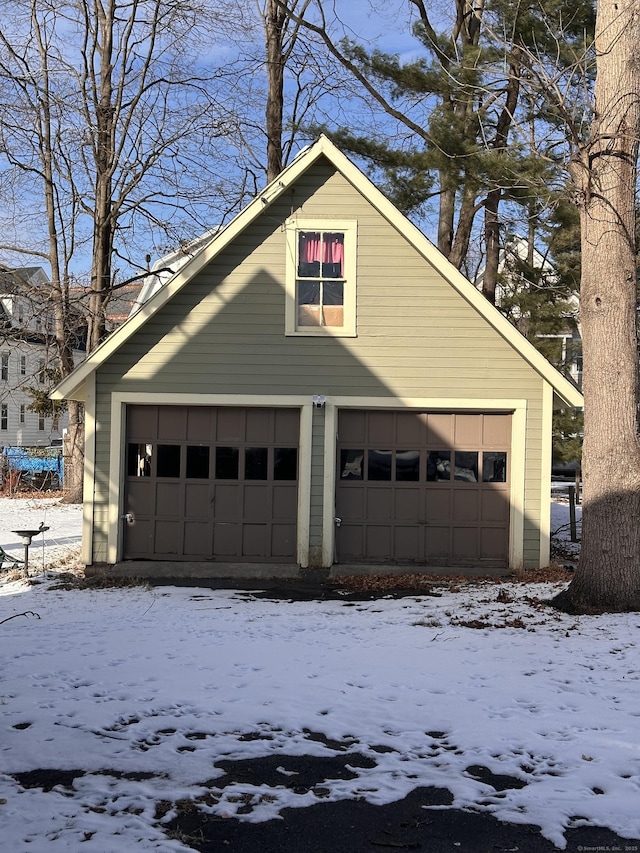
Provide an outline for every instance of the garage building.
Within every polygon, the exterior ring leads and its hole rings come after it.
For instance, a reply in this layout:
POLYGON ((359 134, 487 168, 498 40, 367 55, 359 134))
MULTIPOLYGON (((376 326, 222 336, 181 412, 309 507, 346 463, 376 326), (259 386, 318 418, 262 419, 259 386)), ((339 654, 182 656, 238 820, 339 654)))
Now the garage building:
POLYGON ((548 565, 550 524, 551 419, 554 406, 581 407, 582 395, 488 302, 331 142, 321 136, 223 230, 210 236, 136 312, 55 389, 54 398, 82 399, 87 414, 83 558, 88 567, 137 576, 215 577, 296 576, 303 570, 507 573, 548 565))

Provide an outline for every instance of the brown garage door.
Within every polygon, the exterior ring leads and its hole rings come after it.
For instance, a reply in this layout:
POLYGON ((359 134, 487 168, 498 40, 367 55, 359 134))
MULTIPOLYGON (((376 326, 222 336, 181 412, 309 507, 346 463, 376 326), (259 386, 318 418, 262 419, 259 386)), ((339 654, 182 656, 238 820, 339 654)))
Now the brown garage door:
POLYGON ((508 564, 509 526, 509 455, 511 439, 511 414, 427 413, 343 410, 339 413, 336 512, 339 526, 336 531, 337 561, 407 564, 504 566, 508 564))
POLYGON ((133 523, 124 524, 123 550, 125 559, 137 559, 295 562, 296 550, 299 414, 297 409, 145 406, 132 405, 127 408, 127 442, 125 512, 133 515, 133 523))

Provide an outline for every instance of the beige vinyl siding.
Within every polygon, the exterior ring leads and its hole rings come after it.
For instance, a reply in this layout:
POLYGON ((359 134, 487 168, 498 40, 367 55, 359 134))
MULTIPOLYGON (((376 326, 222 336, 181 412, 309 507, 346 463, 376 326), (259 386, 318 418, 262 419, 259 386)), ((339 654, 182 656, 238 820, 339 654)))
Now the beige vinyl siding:
MULTIPOLYGON (((97 437, 94 560, 106 559, 106 503, 108 499, 109 434, 109 395, 112 391, 250 395, 317 394, 340 396, 465 399, 528 398, 525 515, 525 566, 539 565, 537 526, 540 514, 540 485, 534 473, 541 460, 542 377, 437 272, 343 177, 321 161, 266 211, 97 370, 99 432, 97 437), (294 214, 306 219, 356 219, 358 223, 357 272, 357 337, 284 337, 285 234, 282 224, 294 214)), ((315 434, 311 491, 311 550, 321 534, 322 438, 315 434)))

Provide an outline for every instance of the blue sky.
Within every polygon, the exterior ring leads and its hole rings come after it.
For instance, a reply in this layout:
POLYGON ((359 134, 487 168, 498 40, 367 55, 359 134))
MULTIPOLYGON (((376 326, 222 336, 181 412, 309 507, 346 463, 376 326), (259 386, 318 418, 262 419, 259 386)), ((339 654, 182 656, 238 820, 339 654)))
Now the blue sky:
MULTIPOLYGON (((334 0, 333 4, 324 2, 328 15, 333 6, 339 19, 344 21, 346 34, 370 47, 376 46, 388 52, 397 53, 405 60, 415 55, 417 43, 410 33, 411 5, 408 0, 334 0)), ((144 235, 145 229, 130 230, 128 240, 135 234, 135 247, 129 246, 131 253, 143 263, 145 254, 150 254, 153 262, 178 240, 177 236, 164 237, 160 233, 144 235)), ((22 216, 14 239, 22 243, 43 244, 46 238, 44 214, 40 214, 26 219, 22 216)), ((217 172, 222 182, 231 177, 238 162, 237 150, 230 144, 226 155, 221 149, 217 172)), ((209 59, 213 64, 228 61, 232 47, 223 37, 200 56, 203 61, 209 59)), ((255 137, 255 161, 258 190, 264 185, 263 168, 266 157, 266 142, 259 132, 255 137)), ((80 280, 84 279, 90 266, 90 240, 74 258, 72 269, 80 280)), ((200 224, 193 225, 192 237, 220 223, 220 214, 215 206, 208 214, 200 217, 200 224)), ((258 21, 253 44, 244 41, 245 56, 251 54, 260 56, 263 49, 261 27, 258 21)), ((31 263, 46 265, 43 261, 5 252, 1 260, 9 265, 20 266, 31 263)), ((350 119, 349 102, 342 98, 342 116, 337 109, 334 114, 337 123, 345 124, 350 119)), ((253 102, 253 112, 258 128, 262 127, 263 107, 257 94, 253 102)), ((33 213, 41 206, 36 198, 27 208, 33 213)), ((233 110, 233 91, 228 87, 226 97, 233 110)), ((10 228, 5 228, 5 243, 11 243, 10 228)), ((127 275, 126 264, 116 261, 123 275, 127 275)), ((5 224, 9 226, 17 222, 16 216, 10 217, 5 224)), ((185 200, 191 191, 185 187, 185 200)), ((255 78, 254 83, 261 87, 261 81, 255 78)), ((308 141, 301 138, 300 147, 308 141)), ((355 104, 351 116, 355 119, 355 104)), ((379 116, 378 125, 384 120, 379 116)), ((242 50, 242 41, 237 49, 242 50)))

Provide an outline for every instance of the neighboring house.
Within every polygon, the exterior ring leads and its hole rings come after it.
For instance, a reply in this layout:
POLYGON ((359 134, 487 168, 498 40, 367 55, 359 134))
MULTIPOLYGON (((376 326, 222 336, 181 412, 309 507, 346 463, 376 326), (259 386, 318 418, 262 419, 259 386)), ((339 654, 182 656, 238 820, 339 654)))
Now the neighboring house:
POLYGON ((110 333, 121 325, 126 321, 137 304, 142 285, 141 282, 116 286, 109 295, 105 310, 107 331, 110 333))
POLYGON ((88 566, 136 576, 295 576, 302 569, 404 571, 497 573, 545 566, 549 561, 551 430, 553 405, 580 407, 582 395, 478 292, 336 147, 323 137, 304 151, 224 229, 212 237, 192 258, 55 390, 52 397, 84 400, 86 413, 86 455, 83 560, 88 566))
MULTIPOLYGON (((47 370, 55 366, 56 360, 53 313, 49 306, 49 280, 43 269, 38 267, 27 267, 0 273, 0 446, 45 446, 61 444, 63 431, 67 423, 67 416, 63 413, 56 417, 45 417, 28 409, 34 399, 25 388, 31 387, 45 391, 50 382, 47 370)), ((84 357, 84 353, 77 349, 75 356, 77 361, 84 357)))
MULTIPOLYGON (((28 388, 45 391, 52 381, 47 371, 57 366, 57 351, 54 335, 54 314, 50 299, 50 281, 41 267, 26 267, 0 272, 0 447, 9 446, 26 447, 60 445, 69 420, 65 411, 54 417, 43 416, 28 409, 33 400, 28 388)), ((107 330, 111 332, 126 320, 140 292, 140 283, 116 288, 110 296, 106 312, 107 330)), ((86 330, 86 289, 78 286, 70 289, 69 298, 77 307, 76 345, 73 351, 74 363, 78 364, 85 356, 86 330)))
POLYGON ((139 288, 130 310, 130 314, 135 313, 190 260, 208 242, 218 233, 218 229, 210 231, 170 252, 155 262, 139 288))

